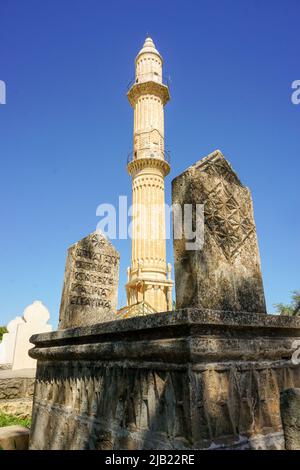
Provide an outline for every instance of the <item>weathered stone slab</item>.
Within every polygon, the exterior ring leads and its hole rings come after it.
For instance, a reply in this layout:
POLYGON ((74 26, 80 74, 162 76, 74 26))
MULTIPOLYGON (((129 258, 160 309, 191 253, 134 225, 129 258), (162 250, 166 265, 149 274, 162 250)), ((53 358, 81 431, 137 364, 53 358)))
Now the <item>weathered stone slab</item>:
POLYGON ((14 425, 12 426, 8 426, 0 428, 0 450, 28 450, 29 434, 29 429, 18 425, 14 425))
POLYGON ((280 413, 280 392, 289 386, 300 387, 300 366, 293 364, 294 341, 300 339, 300 318, 236 312, 219 312, 201 309, 187 309, 168 313, 161 313, 33 336, 32 341, 36 347, 29 352, 38 362, 31 431, 30 448, 35 449, 212 449, 218 448, 261 449, 284 449, 284 443, 280 413))
POLYGON ((0 400, 0 413, 11 415, 15 416, 21 419, 31 418, 32 411, 33 397, 29 398, 21 398, 5 400, 0 400))
POLYGON ((238 177, 220 151, 218 150, 199 161, 173 180, 172 184, 173 204, 178 204, 183 208, 185 204, 191 204, 195 210, 196 204, 204 204, 204 243, 202 248, 198 250, 187 250, 188 239, 174 240, 175 281, 176 285, 176 308, 184 308, 193 306, 213 309, 265 313, 266 309, 260 264, 260 260, 253 211, 251 195, 249 189, 242 185, 238 177))
POLYGON ((110 242, 99 232, 94 232, 75 244, 69 248, 68 252, 65 272, 64 285, 61 302, 59 321, 59 329, 62 329, 99 323, 112 320, 115 316, 117 305, 118 286, 119 274, 119 254, 110 242))
POLYGON ((27 398, 33 396, 35 376, 36 369, 17 370, 19 371, 4 370, 0 371, 0 400, 8 400, 20 398, 27 398))
POLYGON ((287 450, 300 450, 300 388, 291 388, 283 391, 281 394, 280 406, 282 423, 284 432, 285 442, 285 446, 287 450))
POLYGON ((3 413, 17 416, 21 418, 28 418, 31 416, 36 369, 16 370, 0 370, 0 413, 3 413))

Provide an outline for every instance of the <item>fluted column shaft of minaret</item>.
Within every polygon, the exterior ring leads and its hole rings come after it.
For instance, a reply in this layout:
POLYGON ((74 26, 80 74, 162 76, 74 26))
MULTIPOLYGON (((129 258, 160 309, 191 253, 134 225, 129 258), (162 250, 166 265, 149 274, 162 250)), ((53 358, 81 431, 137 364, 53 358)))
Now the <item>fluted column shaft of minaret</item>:
POLYGON ((136 158, 150 157, 152 152, 155 157, 163 158, 164 152, 164 114, 163 109, 164 105, 161 98, 151 94, 145 94, 138 98, 134 107, 134 154, 136 158))
POLYGON ((144 48, 136 58, 135 77, 135 82, 138 83, 150 81, 155 81, 162 84, 162 59, 158 52, 152 46, 144 48))
POLYGON ((132 230, 133 234, 132 241, 132 270, 138 269, 139 262, 143 267, 143 272, 149 271, 151 273, 153 268, 165 278, 166 276, 166 244, 165 235, 166 231, 165 224, 165 200, 164 179, 160 169, 144 168, 133 180, 132 190, 133 212, 132 230))
POLYGON ((132 199, 133 203, 132 236, 132 256, 128 282, 126 286, 129 300, 135 297, 137 303, 143 301, 148 302, 156 311, 163 311, 171 308, 169 290, 171 293, 173 282, 167 275, 166 254, 165 190, 164 179, 171 169, 165 158, 164 143, 164 106, 169 99, 169 88, 163 83, 162 74, 162 59, 152 40, 147 38, 143 47, 136 59, 135 81, 128 93, 128 99, 134 111, 134 134, 133 153, 128 164, 128 170, 132 178, 132 199))
POLYGON ((145 131, 150 131, 157 128, 163 137, 164 135, 164 122, 163 103, 161 98, 155 96, 150 94, 146 94, 138 98, 137 102, 134 109, 134 133, 139 133, 145 131))

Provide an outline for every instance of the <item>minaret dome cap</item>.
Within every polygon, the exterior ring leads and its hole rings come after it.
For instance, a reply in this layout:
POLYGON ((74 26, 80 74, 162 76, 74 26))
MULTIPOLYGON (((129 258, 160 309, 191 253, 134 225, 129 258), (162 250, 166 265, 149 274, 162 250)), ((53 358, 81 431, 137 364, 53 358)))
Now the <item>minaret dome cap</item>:
POLYGON ((154 43, 151 37, 149 36, 147 36, 145 40, 144 44, 142 48, 139 52, 136 58, 136 62, 137 60, 141 54, 148 53, 156 54, 162 61, 162 58, 160 54, 156 48, 154 43))

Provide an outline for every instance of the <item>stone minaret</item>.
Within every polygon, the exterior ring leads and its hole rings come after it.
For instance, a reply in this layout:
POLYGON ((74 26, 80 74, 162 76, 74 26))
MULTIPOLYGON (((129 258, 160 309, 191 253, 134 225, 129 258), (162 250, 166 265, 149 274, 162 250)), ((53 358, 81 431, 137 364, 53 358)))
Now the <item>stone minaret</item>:
POLYGON ((166 263, 166 234, 164 206, 165 202, 164 179, 171 169, 164 148, 164 106, 170 98, 168 86, 163 84, 162 69, 163 61, 151 38, 147 37, 143 47, 138 54, 135 60, 135 80, 128 93, 128 99, 134 110, 134 140, 133 151, 128 160, 128 171, 132 178, 133 217, 132 226, 132 251, 131 266, 128 270, 128 281, 126 285, 127 297, 127 305, 131 306, 145 301, 157 312, 172 310, 172 294, 171 265, 166 263))

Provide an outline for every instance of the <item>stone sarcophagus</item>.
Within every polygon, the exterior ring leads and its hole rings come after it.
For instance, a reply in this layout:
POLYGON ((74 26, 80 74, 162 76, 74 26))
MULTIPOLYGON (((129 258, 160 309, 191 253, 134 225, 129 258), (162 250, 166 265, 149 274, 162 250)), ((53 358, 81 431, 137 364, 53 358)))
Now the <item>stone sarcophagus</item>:
POLYGON ((30 449, 212 449, 221 448, 256 449, 282 449, 284 444, 280 412, 280 392, 286 388, 300 387, 300 367, 292 357, 300 336, 300 319, 290 317, 195 309, 187 309, 181 311, 157 314, 37 335, 31 339, 34 346, 29 355, 38 360, 30 441, 30 449))

